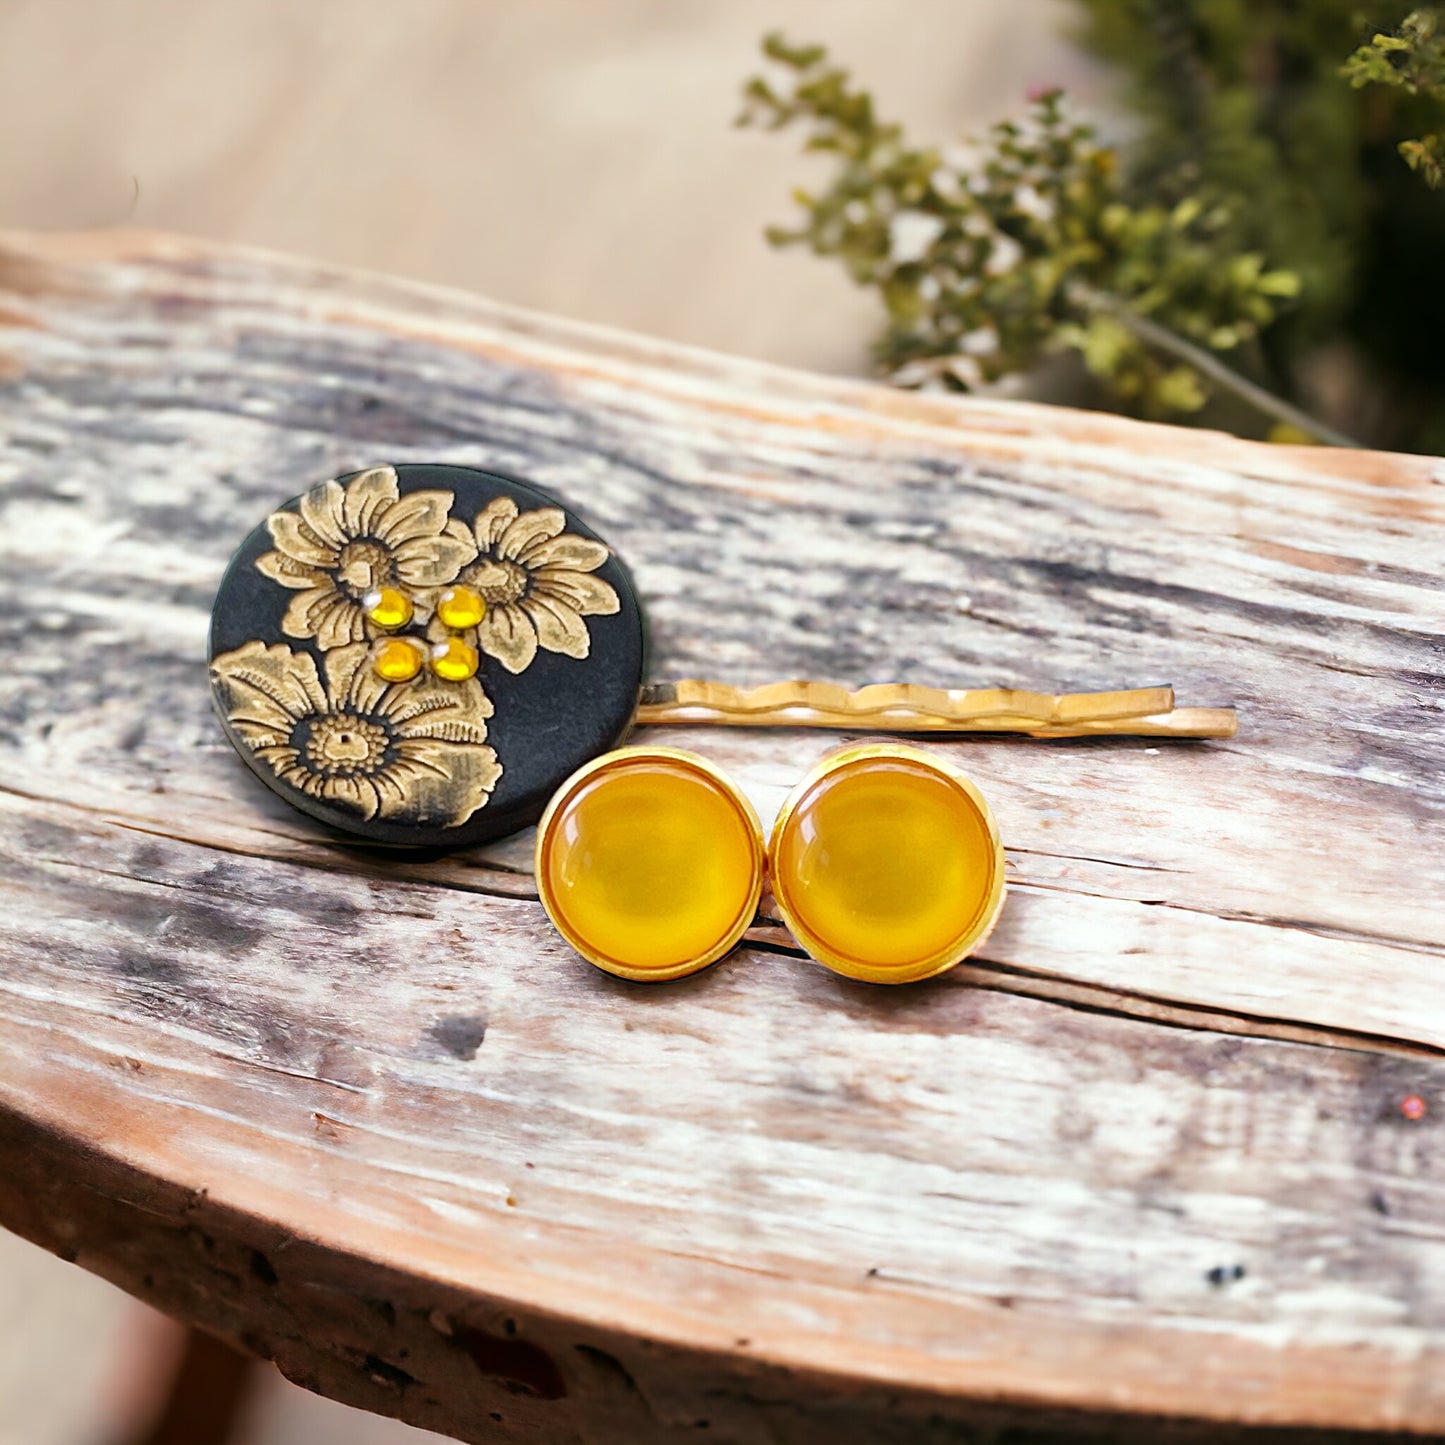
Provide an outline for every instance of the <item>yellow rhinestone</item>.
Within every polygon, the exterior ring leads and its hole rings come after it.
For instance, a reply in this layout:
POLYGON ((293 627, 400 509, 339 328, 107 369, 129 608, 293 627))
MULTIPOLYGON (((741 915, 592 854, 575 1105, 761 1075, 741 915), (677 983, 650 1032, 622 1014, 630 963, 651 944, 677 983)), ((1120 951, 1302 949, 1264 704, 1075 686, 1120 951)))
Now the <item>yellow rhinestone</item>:
POLYGON ((378 626, 390 630, 406 626, 412 619, 414 611, 413 603, 407 594, 395 588, 384 587, 365 594, 363 602, 368 618, 378 626))
POLYGON ((406 638, 391 638, 379 643, 372 653, 372 665, 376 675, 388 682, 401 682, 411 680, 420 672, 424 661, 423 649, 420 645, 406 638))
POLYGON ((479 657, 476 649, 459 637, 454 637, 432 648, 432 667, 437 676, 448 681, 462 681, 475 676, 479 666, 479 657))
POLYGON ((442 593, 437 608, 437 615, 443 625, 450 629, 463 630, 477 626, 483 619, 486 613, 486 602, 474 591, 465 587, 448 588, 442 593))

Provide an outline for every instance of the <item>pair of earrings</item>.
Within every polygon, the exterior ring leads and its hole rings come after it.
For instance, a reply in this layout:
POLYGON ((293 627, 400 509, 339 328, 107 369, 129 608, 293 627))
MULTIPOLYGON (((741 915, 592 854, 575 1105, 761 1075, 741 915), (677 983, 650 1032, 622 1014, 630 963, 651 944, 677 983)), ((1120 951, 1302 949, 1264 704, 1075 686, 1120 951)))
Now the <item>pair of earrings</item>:
POLYGON ((535 871, 542 903, 559 933, 581 956, 605 971, 639 982, 682 978, 723 958, 754 923, 765 885, 796 940, 814 959, 842 975, 871 982, 904 983, 936 975, 962 960, 984 940, 998 917, 1004 898, 1004 854, 996 823, 982 794, 963 772, 920 748, 888 743, 846 748, 824 757, 797 783, 780 810, 767 843, 755 807, 723 770, 694 753, 663 747, 628 747, 598 757, 571 774, 551 800, 538 827, 535 871))

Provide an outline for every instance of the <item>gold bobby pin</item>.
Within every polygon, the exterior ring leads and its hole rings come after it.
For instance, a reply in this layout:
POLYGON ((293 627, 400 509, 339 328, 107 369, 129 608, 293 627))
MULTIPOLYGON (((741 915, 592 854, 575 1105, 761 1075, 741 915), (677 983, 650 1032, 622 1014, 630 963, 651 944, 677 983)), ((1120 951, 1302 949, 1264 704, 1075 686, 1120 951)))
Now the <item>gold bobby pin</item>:
POLYGON ((795 726, 897 732, 977 732, 1022 734, 1037 738, 1065 738, 1098 735, 1167 736, 1190 738, 1227 738, 1235 736, 1239 724, 1233 708, 1175 708, 1173 688, 1167 686, 1106 692, 1053 695, 1015 689, 944 690, 913 684, 876 684, 850 691, 835 684, 810 681, 777 682, 746 690, 711 681, 687 679, 643 685, 635 721, 639 725, 708 724, 742 726, 795 726))

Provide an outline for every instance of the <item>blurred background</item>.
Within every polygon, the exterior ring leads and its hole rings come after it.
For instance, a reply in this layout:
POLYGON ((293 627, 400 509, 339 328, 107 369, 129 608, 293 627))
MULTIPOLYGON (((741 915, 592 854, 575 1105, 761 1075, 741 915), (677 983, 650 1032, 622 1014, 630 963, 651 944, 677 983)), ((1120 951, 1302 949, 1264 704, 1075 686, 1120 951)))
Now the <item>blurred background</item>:
MULTIPOLYGON (((765 244, 764 225, 788 218, 790 189, 818 171, 789 141, 734 127, 743 80, 759 66, 759 39, 772 29, 826 37, 919 133, 947 136, 979 128, 1017 108, 1028 89, 1059 84, 1088 93, 1094 68, 1059 36, 1067 6, 1040 0, 552 0, 0 0, 0 225, 33 229, 135 226, 186 231, 475 290, 503 301, 814 369, 863 372, 879 307, 833 266, 765 244)), ((0 1230, 0 1445, 112 1445, 144 1437, 184 1341, 167 1324, 107 1285, 0 1230)), ((396 1445, 435 1437, 313 1397, 266 1368, 249 1389, 236 1445, 396 1445)))
POLYGON ((800 161, 797 143, 734 127, 744 78, 760 67, 759 41, 770 29, 826 38, 919 134, 951 136, 1013 112, 1030 86, 1078 83, 1087 67, 1057 34, 1067 10, 1047 0, 472 0, 0 0, 0 110, 9 142, 0 151, 0 219, 9 226, 60 228, 130 225, 171 229, 291 251, 478 291, 508 302, 807 367, 856 371, 864 366, 878 307, 831 267, 765 245, 764 224, 788 218, 790 189, 820 169, 800 161))
POLYGON ((880 375, 903 384, 1026 395, 1269 438, 1445 453, 1445 286, 1445 5, 1396 0, 780 0, 98 0, 0 0, 0 223, 33 228, 151 227, 264 246, 480 292, 511 303, 815 370, 880 375), (764 60, 760 41, 775 31, 802 48, 764 60), (745 82, 765 71, 748 104, 753 125, 737 129, 745 82), (763 234, 779 222, 800 242, 779 250, 763 234))

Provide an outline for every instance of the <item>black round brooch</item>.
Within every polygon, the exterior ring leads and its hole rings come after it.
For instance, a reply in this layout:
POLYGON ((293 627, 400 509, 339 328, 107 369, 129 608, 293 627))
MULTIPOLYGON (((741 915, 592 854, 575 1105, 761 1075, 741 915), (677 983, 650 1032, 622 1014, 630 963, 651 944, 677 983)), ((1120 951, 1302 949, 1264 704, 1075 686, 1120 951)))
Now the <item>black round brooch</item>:
POLYGON ((606 543, 557 500, 528 482, 472 468, 429 464, 376 467, 322 483, 276 510, 244 540, 223 577, 211 618, 210 657, 213 698, 227 735, 246 762, 279 796, 329 826, 385 844, 449 848, 503 836, 537 820, 556 787, 580 765, 617 744, 631 726, 644 670, 643 618, 627 571, 606 543))

